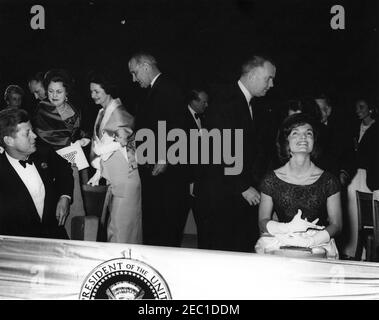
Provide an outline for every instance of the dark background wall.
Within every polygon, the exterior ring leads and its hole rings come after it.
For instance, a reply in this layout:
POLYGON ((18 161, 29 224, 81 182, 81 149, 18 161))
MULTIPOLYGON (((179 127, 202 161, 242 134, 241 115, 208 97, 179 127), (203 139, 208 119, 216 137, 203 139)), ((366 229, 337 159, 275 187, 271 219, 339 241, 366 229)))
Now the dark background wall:
POLYGON ((351 100, 359 93, 377 95, 378 89, 379 57, 377 24, 379 16, 377 0, 342 1, 316 0, 182 0, 178 1, 170 0, 60 0, 50 1, 0 0, 0 32, 2 43, 0 54, 0 87, 2 91, 9 83, 17 83, 26 88, 27 76, 36 71, 62 67, 69 69, 76 80, 76 89, 83 97, 88 98, 88 85, 86 78, 88 71, 95 67, 108 66, 114 70, 121 85, 121 95, 132 110, 142 91, 133 85, 127 70, 127 63, 131 54, 140 49, 148 50, 157 56, 162 70, 170 74, 184 87, 200 82, 208 83, 234 81, 238 75, 241 59, 252 51, 268 54, 276 61, 277 71, 275 86, 264 99, 276 104, 290 97, 322 91, 332 96, 337 104, 351 112, 351 100), (32 30, 30 26, 30 8, 35 4, 43 5, 46 13, 46 30, 32 30), (329 9, 336 4, 342 5, 345 10, 345 30, 331 30, 330 23, 332 16, 329 9))

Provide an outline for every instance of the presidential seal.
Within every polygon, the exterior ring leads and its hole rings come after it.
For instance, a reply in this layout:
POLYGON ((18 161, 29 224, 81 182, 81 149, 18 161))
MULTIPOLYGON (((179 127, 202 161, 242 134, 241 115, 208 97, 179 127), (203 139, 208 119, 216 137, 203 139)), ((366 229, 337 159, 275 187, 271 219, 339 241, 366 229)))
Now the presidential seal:
POLYGON ((153 268, 145 263, 138 260, 126 258, 119 258, 104 262, 91 271, 91 272, 86 278, 81 288, 79 298, 83 300, 104 299, 121 299, 125 300, 148 299, 164 300, 171 299, 171 294, 167 284, 161 275, 153 268))

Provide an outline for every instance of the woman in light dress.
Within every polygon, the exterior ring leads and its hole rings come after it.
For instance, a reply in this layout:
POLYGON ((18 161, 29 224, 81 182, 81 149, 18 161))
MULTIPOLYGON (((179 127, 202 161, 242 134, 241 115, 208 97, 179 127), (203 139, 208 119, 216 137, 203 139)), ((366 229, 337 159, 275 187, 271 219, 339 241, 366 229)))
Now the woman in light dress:
MULTIPOLYGON (((108 242, 126 243, 138 244, 142 243, 142 222, 141 199, 141 185, 135 157, 135 145, 133 139, 133 132, 134 120, 133 116, 128 113, 120 100, 113 98, 113 87, 105 74, 93 74, 90 79, 90 86, 91 96, 95 103, 101 106, 95 123, 91 151, 91 164, 97 170, 94 176, 87 182, 92 185, 98 185, 100 178, 104 177, 109 185, 107 193, 105 206, 108 208, 110 213, 107 225, 107 238, 108 242)), ((105 218, 103 213, 102 222, 105 218)))

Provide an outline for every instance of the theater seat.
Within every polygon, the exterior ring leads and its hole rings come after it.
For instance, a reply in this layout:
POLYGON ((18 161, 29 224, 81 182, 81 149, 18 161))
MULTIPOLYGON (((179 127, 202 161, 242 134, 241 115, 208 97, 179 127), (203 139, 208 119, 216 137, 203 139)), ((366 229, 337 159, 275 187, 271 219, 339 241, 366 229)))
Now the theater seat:
POLYGON ((78 235, 82 236, 94 237, 91 230, 97 225, 97 231, 96 235, 95 240, 100 241, 106 241, 106 229, 104 225, 105 221, 106 212, 104 207, 108 186, 101 185, 97 186, 86 185, 82 185, 82 191, 84 208, 86 213, 86 218, 92 218, 92 221, 89 222, 85 221, 88 226, 89 230, 87 232, 83 231, 79 231, 78 235), (98 220, 95 223, 95 217, 98 220))
POLYGON ((363 246, 366 250, 366 261, 375 261, 375 252, 374 248, 375 244, 374 221, 374 206, 373 195, 370 193, 356 191, 357 198, 358 218, 358 242, 355 257, 356 260, 361 260, 363 246))
POLYGON ((71 225, 71 240, 75 240, 96 241, 97 240, 99 225, 99 218, 95 216, 77 216, 72 218, 71 225))
POLYGON ((108 186, 101 185, 97 186, 93 186, 86 184, 82 186, 82 191, 84 207, 87 216, 95 216, 100 219, 102 214, 107 190, 108 186))
POLYGON ((374 201, 374 232, 373 236, 374 240, 373 249, 373 261, 378 262, 379 260, 379 201, 375 200, 374 201))

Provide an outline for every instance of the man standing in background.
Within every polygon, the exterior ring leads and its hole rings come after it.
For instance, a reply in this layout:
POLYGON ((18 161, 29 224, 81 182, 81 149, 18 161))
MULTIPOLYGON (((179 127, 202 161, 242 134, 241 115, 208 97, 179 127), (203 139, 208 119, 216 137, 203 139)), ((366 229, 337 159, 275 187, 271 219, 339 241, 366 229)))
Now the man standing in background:
MULTIPOLYGON (((188 211, 188 179, 185 165, 167 163, 167 159, 160 159, 156 156, 155 164, 139 165, 139 169, 142 187, 142 209, 143 243, 149 245, 172 246, 177 247, 181 245, 183 231, 188 211)), ((155 136, 155 150, 159 150, 158 141, 158 121, 164 121, 167 132, 175 128, 185 129, 184 111, 186 106, 184 96, 180 88, 165 75, 160 72, 156 59, 149 53, 139 53, 132 56, 128 65, 134 82, 138 82, 141 87, 149 89, 145 101, 140 104, 136 112, 136 131, 140 129, 151 129, 155 136)))

